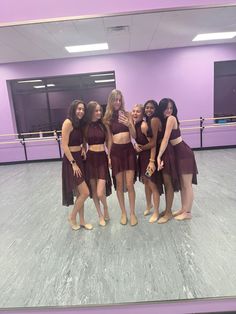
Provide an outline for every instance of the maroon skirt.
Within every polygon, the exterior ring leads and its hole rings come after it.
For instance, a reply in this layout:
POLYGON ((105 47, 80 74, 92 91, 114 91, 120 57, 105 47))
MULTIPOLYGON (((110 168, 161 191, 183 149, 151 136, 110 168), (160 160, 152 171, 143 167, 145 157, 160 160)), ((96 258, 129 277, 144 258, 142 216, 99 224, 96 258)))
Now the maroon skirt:
POLYGON ((187 174, 193 174, 192 184, 197 184, 197 176, 198 172, 194 154, 191 148, 183 141, 178 144, 173 146, 176 162, 178 175, 187 174))
POLYGON ((84 162, 81 156, 81 151, 77 152, 71 152, 72 155, 82 173, 82 176, 74 176, 73 171, 72 165, 64 154, 62 164, 62 204, 65 206, 69 206, 74 204, 74 196, 76 196, 76 187, 85 181, 85 177, 84 162))
POLYGON ((150 150, 146 150, 141 152, 138 154, 138 173, 139 179, 142 183, 144 177, 152 181, 156 185, 160 195, 163 194, 163 182, 161 173, 157 171, 157 166, 155 163, 156 169, 152 175, 153 176, 149 177, 145 175, 147 167, 149 163, 150 155, 150 150))
POLYGON ((101 179, 106 181, 106 196, 108 196, 112 193, 111 186, 112 186, 110 174, 108 164, 108 160, 107 155, 105 151, 100 152, 96 152, 89 150, 88 149, 87 156, 85 166, 85 171, 86 181, 90 191, 90 197, 92 197, 92 192, 90 184, 90 180, 93 179, 101 179))
POLYGON ((168 144, 164 153, 162 157, 162 161, 164 162, 164 166, 163 171, 162 169, 163 174, 168 174, 171 178, 173 188, 175 192, 178 192, 180 189, 180 185, 178 173, 176 160, 175 153, 174 149, 171 143, 168 143, 168 144))
MULTIPOLYGON (((129 170, 133 170, 135 173, 134 178, 134 182, 136 181, 137 169, 137 165, 136 152, 131 142, 130 142, 126 144, 117 144, 113 143, 111 149, 110 155, 111 161, 112 171, 112 175, 113 183, 116 190, 116 181, 115 177, 118 173, 123 172, 129 170)), ((124 187, 124 191, 127 191, 126 187, 124 187)))

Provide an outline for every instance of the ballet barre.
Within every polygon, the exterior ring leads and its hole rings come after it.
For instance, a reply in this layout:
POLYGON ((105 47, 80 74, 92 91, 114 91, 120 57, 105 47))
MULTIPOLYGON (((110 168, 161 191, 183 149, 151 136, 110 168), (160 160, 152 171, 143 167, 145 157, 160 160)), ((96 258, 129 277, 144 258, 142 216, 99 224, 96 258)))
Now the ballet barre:
MULTIPOLYGON (((20 144, 23 147, 25 156, 25 160, 28 161, 27 150, 27 144, 33 143, 54 142, 56 141, 58 145, 58 149, 60 158, 62 158, 61 145, 61 130, 50 130, 52 131, 46 130, 48 131, 39 131, 18 133, 0 134, 0 148, 2 144, 3 145, 16 145, 20 144), (3 137, 14 137, 8 141, 3 137), (39 137, 34 137, 37 135, 39 137)), ((191 131, 195 131, 199 130, 200 138, 200 147, 203 148, 203 131, 206 129, 219 129, 232 127, 236 127, 236 120, 231 122, 215 124, 206 124, 207 121, 221 120, 232 119, 236 119, 236 116, 227 116, 223 117, 209 117, 205 118, 201 117, 200 118, 184 120, 180 120, 181 125, 180 130, 186 132, 191 131), (191 126, 182 127, 182 124, 187 123, 198 123, 200 124, 197 126, 191 126)))

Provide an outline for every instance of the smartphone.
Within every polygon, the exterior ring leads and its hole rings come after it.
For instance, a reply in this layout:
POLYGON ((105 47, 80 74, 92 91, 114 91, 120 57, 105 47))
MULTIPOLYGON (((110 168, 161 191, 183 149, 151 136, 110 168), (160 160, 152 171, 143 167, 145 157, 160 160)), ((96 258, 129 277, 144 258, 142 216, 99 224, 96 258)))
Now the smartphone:
POLYGON ((152 173, 151 174, 150 170, 147 169, 145 173, 145 176, 150 177, 151 177, 152 173))
POLYGON ((125 112, 123 110, 119 110, 118 112, 119 118, 121 116, 125 116, 125 112))

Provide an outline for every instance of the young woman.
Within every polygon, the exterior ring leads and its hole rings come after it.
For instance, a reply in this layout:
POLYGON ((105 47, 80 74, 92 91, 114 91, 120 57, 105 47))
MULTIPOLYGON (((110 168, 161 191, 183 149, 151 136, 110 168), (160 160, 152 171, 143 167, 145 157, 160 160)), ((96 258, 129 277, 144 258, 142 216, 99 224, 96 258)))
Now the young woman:
POLYGON ((192 184, 197 184, 197 173, 198 173, 194 155, 191 149, 182 139, 179 127, 179 122, 177 116, 177 110, 174 100, 167 98, 165 98, 160 101, 159 108, 163 118, 166 122, 165 132, 157 158, 158 170, 165 169, 165 162, 161 159, 168 146, 169 141, 173 148, 177 171, 178 177, 179 177, 182 208, 173 214, 176 220, 182 220, 191 218, 191 211, 193 200, 193 193, 192 184))
MULTIPOLYGON (((151 149, 142 150, 135 144, 135 148, 139 154, 138 155, 138 168, 139 178, 144 184, 145 188, 146 196, 147 208, 144 214, 146 214, 146 211, 150 211, 151 205, 151 195, 153 195, 154 212, 149 221, 151 223, 156 222, 159 216, 159 209, 160 195, 162 192, 162 188, 161 181, 159 177, 161 175, 157 172, 156 165, 156 145, 155 141, 154 141, 151 149), (150 195, 150 199, 147 199, 150 195)), ((149 143, 151 138, 148 135, 148 124, 143 120, 144 114, 144 107, 141 105, 135 105, 132 111, 132 116, 134 121, 136 133, 136 143, 142 147, 149 143)))
POLYGON ((85 104, 80 100, 75 100, 70 104, 68 118, 64 122, 62 128, 62 146, 64 153, 62 165, 62 177, 63 205, 67 206, 75 204, 74 207, 68 219, 73 230, 78 230, 81 226, 89 230, 93 229, 91 224, 86 224, 84 220, 84 203, 89 195, 89 191, 85 179, 83 160, 81 155, 83 140, 82 130, 83 126, 83 119, 85 112, 85 104), (79 211, 80 223, 79 225, 76 220, 79 211), (74 195, 76 196, 76 200, 74 204, 74 195))
POLYGON ((127 215, 124 197, 124 192, 127 187, 130 207, 130 222, 131 226, 135 226, 138 222, 135 213, 135 194, 134 185, 135 173, 137 169, 136 160, 136 153, 131 142, 131 135, 134 139, 136 137, 135 130, 131 115, 124 110, 124 99, 122 93, 118 90, 115 89, 110 93, 106 110, 104 117, 104 122, 107 127, 108 133, 108 153, 112 170, 112 174, 114 185, 116 189, 118 201, 122 212, 120 222, 123 226, 127 224, 127 215))
POLYGON ((90 101, 86 108, 86 117, 85 115, 86 124, 84 133, 88 148, 86 160, 86 179, 89 188, 96 208, 98 213, 99 219, 99 224, 104 227, 109 219, 108 207, 106 197, 111 194, 111 180, 109 171, 107 154, 105 150, 105 142, 108 142, 108 137, 106 128, 101 119, 102 117, 102 108, 98 103, 94 101, 90 101), (102 214, 100 200, 103 205, 104 209, 104 214, 102 214))

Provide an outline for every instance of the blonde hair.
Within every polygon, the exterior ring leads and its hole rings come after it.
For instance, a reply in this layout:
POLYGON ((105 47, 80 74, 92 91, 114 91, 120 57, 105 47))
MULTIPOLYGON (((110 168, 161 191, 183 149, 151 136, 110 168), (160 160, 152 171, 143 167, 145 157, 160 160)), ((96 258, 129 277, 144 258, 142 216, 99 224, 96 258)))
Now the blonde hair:
POLYGON ((115 100, 118 95, 121 96, 121 105, 120 109, 123 110, 124 110, 124 98, 121 92, 122 91, 116 90, 118 89, 113 89, 110 94, 109 93, 108 100, 106 110, 103 120, 104 124, 105 124, 109 125, 114 111, 113 103, 114 105, 115 100))
POLYGON ((144 106, 141 104, 135 104, 133 108, 133 109, 137 107, 141 110, 142 114, 144 114, 144 106))

